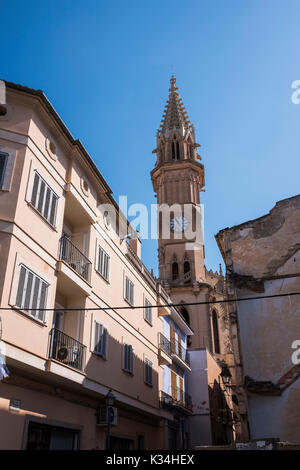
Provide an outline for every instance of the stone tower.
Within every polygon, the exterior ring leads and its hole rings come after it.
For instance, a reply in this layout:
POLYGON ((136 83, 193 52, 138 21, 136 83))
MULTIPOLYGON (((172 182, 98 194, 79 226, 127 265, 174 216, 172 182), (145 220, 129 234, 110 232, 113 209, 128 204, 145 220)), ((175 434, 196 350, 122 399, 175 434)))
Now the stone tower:
MULTIPOLYGON (((157 133, 157 146, 153 152, 158 156, 155 167, 151 173, 152 183, 157 196, 157 203, 161 209, 159 219, 158 253, 159 259, 159 276, 164 286, 168 291, 174 303, 187 303, 204 302, 222 295, 224 279, 222 275, 211 271, 207 271, 204 264, 204 253, 203 238, 198 236, 202 226, 200 207, 200 194, 205 184, 204 175, 204 165, 200 162, 201 158, 196 151, 199 146, 196 142, 194 126, 190 122, 181 99, 179 95, 175 77, 171 76, 169 94, 160 127, 157 133)), ((180 310, 194 331, 192 346, 196 348, 206 348, 213 353, 220 354, 227 352, 227 348, 225 344, 226 329, 222 320, 225 315, 225 310, 222 305, 217 305, 213 308, 207 305, 190 305, 180 310)))
POLYGON ((170 91, 160 128, 157 133, 157 147, 153 152, 157 154, 157 160, 155 168, 151 174, 154 189, 157 194, 157 202, 162 208, 159 224, 159 272, 160 278, 165 284, 170 286, 191 285, 198 281, 204 281, 205 276, 204 269, 204 255, 202 243, 197 243, 195 231, 201 231, 200 192, 204 185, 204 166, 198 161, 202 159, 196 152, 200 144, 196 144, 194 127, 190 123, 182 101, 179 95, 175 77, 172 76, 170 91), (164 204, 167 211, 163 210, 164 204))
POLYGON ((247 420, 245 416, 241 417, 237 408, 233 401, 232 394, 235 389, 235 363, 233 354, 230 321, 227 304, 223 302, 225 298, 225 282, 221 268, 219 273, 207 270, 204 263, 203 222, 201 215, 200 195, 205 183, 204 178, 204 165, 200 162, 201 158, 196 151, 199 146, 196 142, 195 131, 189 120, 176 85, 176 79, 172 75, 169 95, 160 127, 157 133, 157 144, 154 152, 157 157, 155 167, 151 173, 153 187, 157 197, 158 209, 158 240, 159 274, 160 280, 174 304, 181 304, 178 309, 195 334, 187 342, 192 369, 188 376, 188 385, 196 408, 191 423, 191 431, 196 437, 195 443, 200 442, 208 443, 203 436, 198 435, 199 429, 206 428, 205 436, 212 435, 212 443, 224 443, 232 441, 234 429, 235 436, 241 436, 247 420), (203 403, 206 403, 208 413, 211 417, 210 423, 203 423, 201 412, 203 403), (230 389, 226 389, 220 383, 222 374, 227 375, 230 370, 230 389), (223 409, 231 410, 228 416, 236 415, 236 423, 233 428, 231 418, 224 420, 223 409), (201 392, 199 386, 206 381, 209 397, 208 404, 204 386, 201 392), (199 371, 204 374, 199 382, 199 371))

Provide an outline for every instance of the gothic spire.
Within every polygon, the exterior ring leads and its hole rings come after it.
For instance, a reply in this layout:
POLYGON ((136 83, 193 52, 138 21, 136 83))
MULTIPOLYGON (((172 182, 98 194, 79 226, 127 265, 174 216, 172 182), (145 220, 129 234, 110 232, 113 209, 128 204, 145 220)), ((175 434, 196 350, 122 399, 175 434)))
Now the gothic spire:
POLYGON ((158 132, 160 134, 164 134, 167 136, 170 132, 175 130, 179 131, 183 136, 188 129, 193 130, 187 114, 183 103, 180 97, 178 92, 178 88, 176 84, 176 78, 172 75, 170 82, 169 96, 166 104, 162 119, 160 128, 158 132))

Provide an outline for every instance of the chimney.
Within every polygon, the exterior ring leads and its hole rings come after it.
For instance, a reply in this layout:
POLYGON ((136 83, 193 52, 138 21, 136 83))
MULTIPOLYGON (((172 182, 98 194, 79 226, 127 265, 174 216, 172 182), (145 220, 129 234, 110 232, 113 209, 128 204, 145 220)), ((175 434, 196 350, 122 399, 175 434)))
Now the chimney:
POLYGON ((136 232, 136 234, 135 238, 131 237, 130 236, 129 243, 129 244, 131 248, 139 258, 140 260, 141 258, 141 241, 139 237, 139 232, 136 232))

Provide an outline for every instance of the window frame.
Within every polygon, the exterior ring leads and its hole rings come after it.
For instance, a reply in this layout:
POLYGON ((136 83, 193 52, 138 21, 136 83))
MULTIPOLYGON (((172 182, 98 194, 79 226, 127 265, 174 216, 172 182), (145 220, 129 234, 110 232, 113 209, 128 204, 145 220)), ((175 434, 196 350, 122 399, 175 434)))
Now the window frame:
POLYGON ((145 297, 145 300, 144 305, 145 303, 144 310, 144 319, 149 325, 153 326, 153 324, 152 319, 153 321, 152 312, 153 306, 149 300, 145 297), (150 313, 150 320, 147 316, 147 311, 151 312, 150 313), (148 309, 149 307, 149 311, 148 309))
POLYGON ((20 263, 19 270, 17 286, 15 294, 15 300, 14 304, 19 310, 23 311, 35 320, 45 324, 46 321, 46 312, 45 310, 47 305, 48 291, 50 284, 44 279, 29 268, 23 263, 20 263), (35 292, 36 278, 39 282, 36 304, 35 308, 39 307, 40 309, 32 311, 31 309, 35 292), (45 285, 45 290, 43 306, 41 308, 41 299, 43 284, 45 285), (31 273, 32 277, 29 296, 27 291, 28 285, 28 278, 31 273), (22 290, 20 285, 21 279, 22 267, 25 271, 22 290), (24 308, 26 307, 25 301, 26 303, 27 294, 29 298, 29 303, 28 308, 24 308), (19 290, 21 290, 21 303, 18 302, 19 290), (39 313, 42 312, 42 318, 39 318, 39 313))
POLYGON ((92 352, 98 356, 104 358, 102 359, 107 359, 107 351, 108 335, 108 331, 106 327, 100 322, 94 319, 93 345, 92 352), (101 343, 100 350, 96 350, 96 340, 97 328, 99 328, 101 332, 101 338, 98 334, 98 340, 99 338, 98 344, 101 343), (105 339, 104 344, 104 348, 103 345, 103 336, 105 339))
POLYGON ((133 360, 134 358, 133 349, 132 345, 131 345, 127 343, 123 343, 123 371, 124 371, 132 375, 133 375, 133 360), (129 355, 129 356, 126 355, 130 354, 129 355), (128 366, 128 367, 125 366, 129 365, 128 366))
POLYGON ((96 271, 108 282, 109 282, 110 268, 110 257, 109 255, 100 244, 98 244, 97 255, 97 260, 96 271), (105 267, 105 259, 107 260, 106 269, 105 271, 105 269, 101 271, 100 268, 100 253, 101 251, 103 255, 102 260, 102 268, 105 267))
POLYGON ((126 274, 125 277, 124 294, 124 299, 131 305, 133 306, 134 304, 134 284, 131 280, 126 274), (127 282, 128 280, 129 289, 129 293, 132 293, 132 299, 127 297, 127 282))
POLYGON ((59 196, 39 173, 38 170, 34 170, 33 173, 32 183, 29 200, 30 204, 38 213, 41 217, 49 223, 52 227, 56 228, 57 212, 58 212, 59 196), (40 203, 40 199, 41 183, 45 185, 41 211, 39 208, 40 203), (50 191, 50 195, 47 216, 44 214, 45 210, 48 189, 50 191), (53 202, 53 198, 56 198, 56 202, 53 217, 53 222, 51 222, 51 215, 53 202), (37 186, 36 193, 34 196, 34 190, 36 177, 38 177, 38 181, 37 186))
POLYGON ((0 190, 2 190, 5 177, 5 176, 9 154, 6 152, 0 151, 0 156, 4 156, 5 159, 4 162, 2 173, 0 176, 0 190))
POLYGON ((144 360, 144 381, 146 385, 153 387, 153 362, 146 358, 144 360), (149 370, 150 372, 150 381, 149 378, 149 370))

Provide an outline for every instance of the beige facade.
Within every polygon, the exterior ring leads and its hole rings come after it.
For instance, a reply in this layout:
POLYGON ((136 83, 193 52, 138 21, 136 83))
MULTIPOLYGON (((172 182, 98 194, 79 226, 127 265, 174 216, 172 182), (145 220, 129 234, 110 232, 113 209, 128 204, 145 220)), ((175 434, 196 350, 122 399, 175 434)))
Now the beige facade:
MULTIPOLYGON (((111 428, 111 447, 117 449, 128 448, 163 449, 169 447, 169 429, 173 428, 173 445, 188 446, 188 429, 184 429, 186 439, 184 443, 173 411, 187 409, 187 403, 180 390, 185 391, 185 379, 181 381, 171 407, 162 407, 161 394, 165 366, 182 360, 181 350, 164 350, 159 339, 164 329, 164 319, 169 316, 183 338, 193 333, 175 308, 156 308, 157 303, 171 303, 168 295, 147 270, 140 259, 140 242, 137 237, 128 241, 118 235, 119 221, 116 228, 112 222, 113 214, 103 209, 103 203, 119 211, 110 189, 81 143, 72 137, 43 93, 7 82, 7 113, 0 117, 0 156, 2 160, 0 194, 0 250, 1 264, 0 279, 1 331, 0 346, 11 375, 0 382, 0 449, 58 448, 104 449, 106 436, 105 413, 100 420, 110 388, 116 397, 117 421, 111 428), (132 306, 145 306, 137 310, 132 306)), ((129 223, 121 216, 126 235, 129 223)))
POLYGON ((299 295, 284 295, 290 293, 300 292, 299 274, 300 270, 299 262, 300 196, 297 196, 277 202, 274 208, 264 216, 221 231, 215 236, 226 265, 228 298, 232 301, 229 305, 231 327, 236 367, 237 392, 240 404, 248 408, 250 435, 251 439, 275 438, 292 443, 300 443, 300 408, 298 399, 300 383, 299 355, 295 341, 299 341, 300 321, 299 308, 299 295), (249 300, 236 302, 236 298, 249 298, 249 300))

